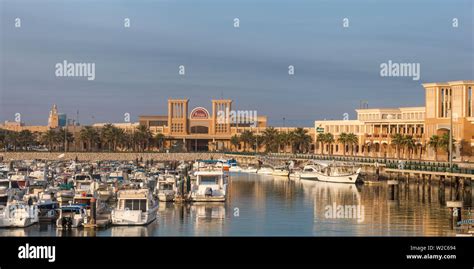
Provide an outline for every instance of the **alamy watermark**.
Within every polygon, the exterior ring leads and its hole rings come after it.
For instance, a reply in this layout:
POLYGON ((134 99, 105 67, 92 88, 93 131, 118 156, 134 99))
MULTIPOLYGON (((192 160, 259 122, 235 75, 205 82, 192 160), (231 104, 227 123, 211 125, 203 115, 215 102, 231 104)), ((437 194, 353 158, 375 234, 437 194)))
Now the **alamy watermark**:
POLYGON ((357 219, 357 222, 362 223, 365 219, 365 209, 363 205, 338 205, 335 203, 331 204, 333 205, 327 205, 325 208, 325 217, 328 219, 357 219))
POLYGON ((56 77, 87 77, 87 80, 92 81, 90 80, 95 80, 96 75, 95 74, 95 63, 76 63, 68 62, 65 60, 62 62, 60 62, 55 65, 55 69, 56 69, 55 73, 56 77))
POLYGON ((385 77, 412 77, 413 80, 419 80, 420 78, 420 63, 396 63, 391 61, 393 60, 390 60, 386 63, 384 63, 380 64, 380 76, 385 77))
POLYGON ((257 125, 258 121, 257 111, 253 110, 231 110, 228 108, 224 109, 226 110, 219 110, 217 113, 217 123, 220 124, 235 124, 248 125, 254 127, 258 126, 257 125))

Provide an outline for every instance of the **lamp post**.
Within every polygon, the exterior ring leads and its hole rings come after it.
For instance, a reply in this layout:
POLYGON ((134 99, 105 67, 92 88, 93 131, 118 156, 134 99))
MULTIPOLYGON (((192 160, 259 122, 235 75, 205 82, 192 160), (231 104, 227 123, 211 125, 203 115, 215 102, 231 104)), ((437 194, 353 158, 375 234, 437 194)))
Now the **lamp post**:
POLYGON ((66 122, 64 128, 64 153, 68 152, 67 151, 67 130, 68 120, 66 117, 66 122))
POLYGON ((452 165, 453 155, 453 116, 452 103, 452 99, 450 99, 450 122, 449 141, 449 168, 451 173, 452 173, 453 163, 452 165))

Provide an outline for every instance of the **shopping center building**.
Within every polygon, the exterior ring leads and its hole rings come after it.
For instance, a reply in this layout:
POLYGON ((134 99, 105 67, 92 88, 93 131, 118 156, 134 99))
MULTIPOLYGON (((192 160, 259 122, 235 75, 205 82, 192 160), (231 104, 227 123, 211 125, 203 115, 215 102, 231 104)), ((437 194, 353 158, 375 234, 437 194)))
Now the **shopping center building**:
MULTIPOLYGON (((330 133, 334 135, 335 143, 321 147, 320 143, 316 147, 316 153, 330 153, 344 155, 344 146, 337 142, 339 137, 343 133, 352 133, 358 136, 358 143, 352 146, 346 144, 346 155, 354 151, 353 155, 379 157, 396 157, 396 147, 392 144, 392 134, 411 135, 415 141, 416 148, 412 154, 412 158, 434 159, 435 153, 432 147, 426 145, 433 135, 442 135, 449 132, 451 123, 451 109, 452 115, 453 137, 455 141, 452 157, 459 158, 461 154, 461 146, 474 146, 474 117, 472 91, 474 87, 474 81, 457 81, 422 84, 425 91, 425 107, 377 108, 356 109, 357 116, 356 120, 315 121, 316 136, 320 133, 330 133)), ((446 159, 447 154, 445 150, 438 149, 439 159, 446 159)), ((406 151, 401 153, 407 155, 406 151)))

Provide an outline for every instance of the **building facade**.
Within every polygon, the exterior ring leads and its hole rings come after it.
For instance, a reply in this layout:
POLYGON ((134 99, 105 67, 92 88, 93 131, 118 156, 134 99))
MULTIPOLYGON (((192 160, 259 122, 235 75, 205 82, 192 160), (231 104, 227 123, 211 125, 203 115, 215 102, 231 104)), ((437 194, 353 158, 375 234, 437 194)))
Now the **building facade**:
POLYGON ((414 139, 416 147, 410 152, 402 148, 402 157, 432 159, 439 156, 442 160, 447 158, 446 150, 438 149, 435 154, 433 147, 428 146, 428 142, 433 135, 441 136, 449 132, 451 124, 451 116, 452 114, 453 137, 455 141, 453 151, 453 157, 460 159, 461 148, 474 146, 474 117, 472 91, 474 87, 474 81, 457 81, 438 83, 427 83, 423 84, 425 91, 425 107, 417 107, 357 109, 357 120, 315 121, 315 133, 332 133, 336 142, 330 145, 317 145, 316 153, 332 153, 337 155, 352 154, 359 156, 384 157, 393 158, 397 157, 396 147, 391 139, 394 134, 409 135, 414 139), (358 144, 344 146, 337 142, 342 133, 354 133, 358 139, 358 144))

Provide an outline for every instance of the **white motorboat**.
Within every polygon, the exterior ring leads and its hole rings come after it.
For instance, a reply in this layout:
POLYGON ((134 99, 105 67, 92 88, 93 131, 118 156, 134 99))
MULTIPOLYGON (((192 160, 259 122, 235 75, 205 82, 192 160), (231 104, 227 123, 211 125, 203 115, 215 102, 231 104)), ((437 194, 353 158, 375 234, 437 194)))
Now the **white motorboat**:
POLYGON ((241 172, 242 170, 243 169, 239 166, 235 164, 234 164, 230 166, 229 171, 230 172, 241 172))
POLYGON ((291 171, 289 175, 289 178, 294 180, 296 179, 300 179, 301 173, 304 171, 300 169, 295 169, 291 170, 291 171))
POLYGON ((176 179, 174 176, 160 175, 159 178, 156 193, 157 191, 158 200, 161 202, 169 202, 174 201, 176 193, 176 179))
POLYGON ((317 165, 305 165, 299 176, 300 179, 313 180, 317 180, 318 178, 319 172, 318 174, 319 168, 317 165))
POLYGON ((0 206, 6 206, 8 201, 9 195, 10 182, 9 179, 3 178, 1 179, 0 180, 0 206))
POLYGON ((241 171, 241 172, 246 173, 257 173, 258 169, 252 166, 248 166, 247 168, 243 168, 241 171))
POLYGON ((76 205, 70 204, 72 205, 61 206, 59 209, 59 215, 56 221, 56 227, 60 229, 77 228, 83 225, 87 220, 87 215, 86 208, 81 205, 76 205))
POLYGON ((50 194, 46 193, 41 193, 39 200, 37 203, 38 208, 39 212, 38 214, 39 216, 39 221, 53 221, 57 220, 59 213, 59 204, 58 202, 53 200, 54 197, 50 194))
POLYGON ((352 165, 348 165, 343 163, 329 162, 318 161, 314 161, 313 164, 305 166, 300 176, 301 179, 306 179, 322 181, 328 182, 343 183, 356 183, 359 179, 359 175, 361 168, 357 168, 352 165))
POLYGON ((22 201, 9 201, 6 206, 0 206, 0 227, 27 227, 36 223, 39 221, 38 216, 38 207, 35 205, 29 205, 22 201))
POLYGON ((287 177, 289 176, 289 170, 284 166, 277 166, 276 168, 275 166, 272 172, 273 177, 274 176, 287 177))
POLYGON ((273 169, 270 167, 263 167, 257 170, 258 175, 259 174, 263 174, 270 175, 273 173, 273 169))
POLYGON ((227 178, 224 173, 223 169, 216 169, 218 170, 196 171, 195 173, 196 179, 194 183, 191 188, 191 200, 195 202, 225 202, 227 195, 227 178))
POLYGON ((117 199, 118 199, 116 208, 111 213, 113 225, 146 225, 154 221, 157 217, 158 203, 154 200, 151 192, 147 189, 130 189, 128 190, 120 190, 117 194, 117 199))

